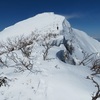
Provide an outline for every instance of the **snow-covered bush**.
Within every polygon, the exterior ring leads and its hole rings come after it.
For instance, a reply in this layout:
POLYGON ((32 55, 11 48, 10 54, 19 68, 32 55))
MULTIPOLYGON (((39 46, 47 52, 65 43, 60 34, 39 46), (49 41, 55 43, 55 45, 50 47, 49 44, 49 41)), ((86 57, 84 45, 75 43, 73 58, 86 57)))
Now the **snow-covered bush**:
POLYGON ((27 36, 26 37, 22 35, 23 36, 16 37, 12 39, 8 38, 10 39, 7 39, 7 42, 1 42, 0 45, 0 66, 1 66, 5 67, 3 66, 9 67, 13 66, 20 70, 21 71, 26 70, 24 69, 31 70, 33 66, 33 62, 34 58, 33 60, 31 53, 32 54, 33 47, 35 42, 37 41, 38 35, 37 35, 33 33, 31 35, 27 36))
POLYGON ((73 40, 66 40, 64 36, 63 40, 64 48, 65 46, 66 50, 64 53, 64 58, 66 63, 69 63, 75 65, 76 64, 74 60, 72 55, 74 52, 74 47, 72 41, 73 40))
POLYGON ((72 41, 73 40, 66 40, 64 36, 63 43, 68 53, 70 53, 72 56, 72 54, 74 51, 74 47, 72 41))
POLYGON ((47 58, 48 53, 49 49, 53 46, 52 43, 53 41, 51 40, 57 37, 57 34, 47 33, 49 34, 43 35, 42 39, 43 43, 42 41, 42 46, 44 47, 43 54, 43 60, 46 60, 47 58))

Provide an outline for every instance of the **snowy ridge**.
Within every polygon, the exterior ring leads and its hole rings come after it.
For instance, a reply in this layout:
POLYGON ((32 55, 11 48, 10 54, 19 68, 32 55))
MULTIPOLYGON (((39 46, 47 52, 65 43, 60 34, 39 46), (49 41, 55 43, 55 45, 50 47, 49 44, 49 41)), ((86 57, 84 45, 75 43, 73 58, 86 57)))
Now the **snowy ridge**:
MULTIPOLYGON (((62 16, 56 15, 53 13, 42 13, 44 14, 39 14, 33 17, 23 21, 16 23, 16 24, 4 29, 1 33, 0 31, 0 36, 1 34, 3 38, 4 36, 4 40, 7 36, 8 37, 24 34, 25 35, 28 35, 35 31, 38 31, 39 34, 41 34, 54 31, 56 32, 56 28, 58 24, 59 25, 59 29, 62 30, 62 23, 64 19, 64 17, 62 16)), ((68 21, 67 23, 69 24, 68 21)))
MULTIPOLYGON (((24 56, 23 55, 19 49, 15 49, 15 50, 11 52, 7 52, 7 55, 0 55, 0 59, 4 60, 5 59, 7 65, 7 62, 10 67, 6 67, 0 63, 0 77, 6 77, 8 78, 7 82, 8 82, 6 86, 4 86, 4 85, 0 87, 0 100, 92 100, 92 95, 96 90, 93 83, 85 78, 88 76, 92 77, 91 76, 92 72, 88 66, 79 65, 79 62, 83 60, 84 56, 84 53, 89 54, 93 53, 100 52, 100 42, 97 41, 91 37, 86 34, 86 33, 76 29, 72 28, 69 22, 63 16, 52 13, 43 13, 37 15, 33 17, 17 23, 5 29, 1 32, 0 33, 0 42, 2 42, 2 39, 6 44, 7 38, 15 39, 18 36, 24 35, 25 37, 30 36, 27 40, 30 38, 32 38, 30 34, 33 33, 38 37, 36 41, 33 41, 33 43, 30 47, 34 46, 33 47, 31 55, 32 58, 31 58, 33 66, 31 70, 25 70, 21 72, 15 72, 18 65, 14 63, 18 61, 17 61, 19 57, 24 61, 28 62, 29 59, 28 59, 24 56), (64 59, 64 53, 68 53, 68 48, 65 48, 69 45, 72 45, 74 49, 67 56, 69 56, 70 61, 68 61, 68 58, 64 59), (45 48, 45 43, 49 44, 50 47, 48 51, 47 59, 43 61, 43 56, 46 46, 45 48), (11 57, 16 60, 13 63, 13 60, 6 59, 6 58, 7 56, 11 57), (34 69, 37 72, 33 73, 34 69), (73 60, 75 64, 74 66, 73 64, 73 60), (51 35, 51 37, 48 36, 51 35)), ((95 76, 95 80, 100 84, 100 78, 95 76)), ((0 49, 0 53, 2 51, 1 47, 0 49)), ((100 100, 99 97, 98 100, 100 100)))

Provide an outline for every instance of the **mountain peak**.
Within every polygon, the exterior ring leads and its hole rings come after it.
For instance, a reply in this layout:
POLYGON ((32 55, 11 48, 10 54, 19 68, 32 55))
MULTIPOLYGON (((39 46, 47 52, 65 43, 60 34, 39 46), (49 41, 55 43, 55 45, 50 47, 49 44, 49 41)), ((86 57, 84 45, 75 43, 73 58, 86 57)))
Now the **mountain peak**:
MULTIPOLYGON (((13 36, 21 35, 24 34, 26 35, 31 33, 35 31, 36 32, 37 30, 40 35, 41 33, 44 34, 47 32, 56 32, 57 30, 58 25, 59 27, 59 31, 63 29, 62 24, 65 19, 65 17, 60 15, 55 14, 52 12, 49 13, 45 12, 47 13, 42 13, 27 19, 19 22, 13 25, 6 28, 2 31, 1 30, 0 35, 2 38, 3 39, 13 36)), ((70 26, 69 22, 66 21, 68 27, 70 27, 70 26)))
MULTIPOLYGON (((96 73, 100 72, 99 67, 100 69, 100 53, 99 55, 100 47, 100 43, 86 34, 85 32, 72 28, 67 20, 63 16, 52 13, 42 13, 28 19, 19 22, 5 29, 1 32, 0 31, 0 96, 1 100, 7 99, 8 100, 43 100, 90 100, 90 95, 95 89, 91 83, 85 79, 86 76, 89 80, 89 76, 91 76, 92 71, 94 75, 95 71, 96 73), (96 61, 96 66, 94 69, 95 63, 96 61), (1 40, 4 40, 3 43, 1 40), (21 35, 23 36, 18 36, 21 35)), ((95 82, 92 77, 91 78, 92 82, 96 83, 97 89, 99 86, 100 81, 99 77, 95 77, 97 81, 95 82)))

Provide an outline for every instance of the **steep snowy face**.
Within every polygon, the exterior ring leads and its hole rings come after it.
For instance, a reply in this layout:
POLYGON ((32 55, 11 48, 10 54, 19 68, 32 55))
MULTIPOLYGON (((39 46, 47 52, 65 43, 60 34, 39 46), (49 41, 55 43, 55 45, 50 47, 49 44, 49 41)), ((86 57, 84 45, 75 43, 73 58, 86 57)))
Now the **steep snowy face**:
MULTIPOLYGON (((11 26, 6 28, 1 32, 0 33, 0 39, 1 37, 0 41, 2 39, 6 39, 4 38, 15 36, 25 34, 23 35, 28 35, 33 32, 40 34, 52 33, 59 33, 59 30, 60 32, 63 28, 62 24, 65 19, 64 17, 53 13, 41 13, 43 14, 39 14, 33 17, 19 22, 14 25, 11 26)), ((69 27, 70 27, 70 26, 69 22, 66 22, 66 26, 69 27)))
MULTIPOLYGON (((99 42, 86 34, 85 32, 75 29, 71 27, 69 29, 69 33, 66 29, 65 27, 65 31, 61 33, 65 34, 64 35, 64 40, 63 44, 68 47, 68 46, 71 47, 72 47, 71 54, 70 52, 71 56, 70 54, 71 59, 75 61, 76 64, 79 64, 80 62, 81 61, 87 57, 89 55, 94 54, 87 59, 91 59, 93 60, 99 57, 100 55, 100 42, 99 42)), ((68 52, 68 48, 66 48, 67 50, 68 52)))

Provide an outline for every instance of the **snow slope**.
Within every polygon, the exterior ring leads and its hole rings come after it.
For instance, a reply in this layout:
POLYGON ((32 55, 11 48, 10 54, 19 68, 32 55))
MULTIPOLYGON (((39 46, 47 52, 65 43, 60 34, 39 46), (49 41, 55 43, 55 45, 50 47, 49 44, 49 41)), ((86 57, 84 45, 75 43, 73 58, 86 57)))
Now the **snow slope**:
MULTIPOLYGON (((0 72, 0 76, 5 76, 9 78, 8 83, 9 86, 1 86, 0 89, 0 100, 91 100, 92 93, 96 91, 96 89, 91 81, 86 79, 87 76, 91 76, 92 71, 91 71, 89 67, 85 66, 71 65, 67 63, 61 61, 57 55, 57 53, 61 51, 65 51, 66 49, 64 45, 64 39, 67 40, 71 40, 74 48, 74 52, 71 56, 76 62, 82 60, 84 56, 83 52, 87 53, 88 54, 95 53, 100 51, 100 42, 99 42, 86 34, 86 33, 76 29, 72 28, 69 22, 63 16, 52 13, 43 13, 37 15, 33 17, 17 23, 5 29, 1 32, 0 33, 0 41, 6 41, 8 37, 9 38, 14 38, 17 36, 23 35, 27 36, 34 32, 34 33, 39 35, 40 42, 36 43, 33 51, 32 54, 35 58, 34 61, 33 70, 35 69, 39 71, 40 72, 33 73, 27 70, 23 72, 17 73, 14 72, 16 68, 12 67, 7 68, 5 67, 1 67, 0 72), (47 55, 48 60, 43 61, 43 53, 44 47, 39 44, 43 43, 42 39, 42 37, 49 33, 55 34, 59 35, 55 38, 50 38, 50 40, 46 39, 53 44, 53 47, 49 49, 48 56, 47 55)), ((100 82, 100 78, 95 77, 99 84, 100 82)), ((60 58, 62 56, 60 52, 59 54, 60 58)))
MULTIPOLYGON (((0 35, 2 35, 2 39, 4 39, 8 37, 19 35, 24 34, 26 35, 31 33, 35 31, 39 33, 39 34, 43 34, 43 33, 55 31, 55 32, 57 31, 56 27, 57 29, 57 25, 59 25, 59 29, 62 30, 62 23, 64 19, 64 17, 62 16, 56 15, 53 13, 42 13, 44 14, 39 14, 33 17, 23 21, 16 23, 16 24, 6 28, 1 32, 0 31, 0 35)), ((67 23, 69 24, 68 21, 67 23)))

